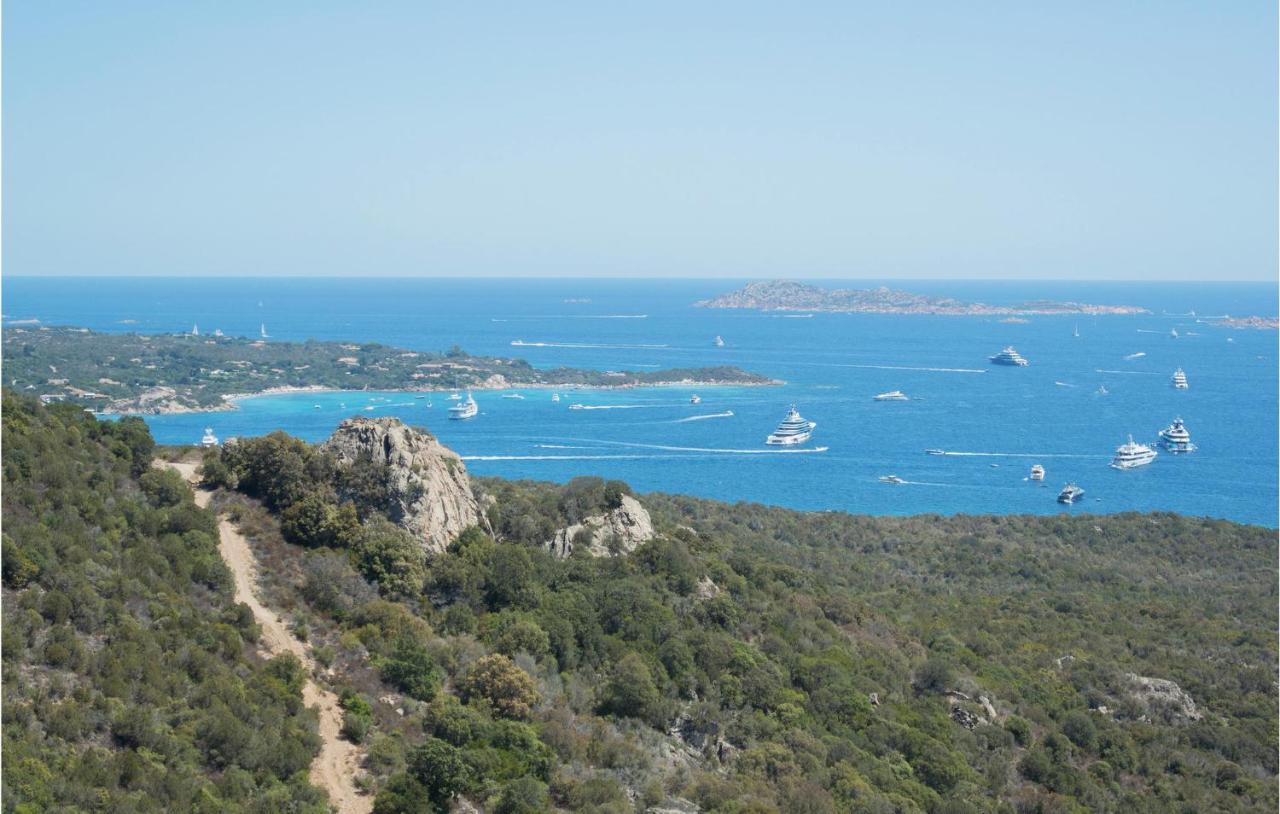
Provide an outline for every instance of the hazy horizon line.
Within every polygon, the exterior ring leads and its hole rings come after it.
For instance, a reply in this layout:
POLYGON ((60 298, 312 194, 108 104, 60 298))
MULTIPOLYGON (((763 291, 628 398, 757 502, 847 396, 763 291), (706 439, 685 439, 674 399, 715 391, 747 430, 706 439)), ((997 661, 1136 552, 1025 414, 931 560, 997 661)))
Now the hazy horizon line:
POLYGON ((772 275, 730 276, 655 276, 633 275, 620 276, 568 275, 488 275, 484 274, 444 275, 380 274, 375 275, 307 274, 199 274, 193 275, 161 274, 29 274, 10 272, 1 276, 27 280, 50 279, 105 280, 109 279, 200 280, 311 280, 320 279, 343 280, 490 280, 499 281, 532 280, 649 281, 733 282, 782 280, 810 283, 876 281, 915 282, 991 282, 1032 283, 1080 283, 1117 284, 1138 283, 1156 285, 1201 284, 1263 284, 1280 285, 1280 279, 1246 278, 1219 279, 1215 278, 1156 280, 1141 278, 1106 279, 1057 277, 1047 278, 1001 277, 912 277, 878 276, 816 277, 772 275))

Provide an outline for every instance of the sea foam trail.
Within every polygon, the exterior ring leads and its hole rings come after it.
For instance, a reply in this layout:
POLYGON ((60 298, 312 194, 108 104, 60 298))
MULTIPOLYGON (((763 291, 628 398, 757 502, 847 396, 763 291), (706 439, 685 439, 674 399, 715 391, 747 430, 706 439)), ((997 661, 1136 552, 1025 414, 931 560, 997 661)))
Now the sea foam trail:
POLYGON ((1060 458, 1083 459, 1104 459, 1110 456, 1102 455, 1076 454, 1064 453, 1018 453, 996 452, 954 451, 945 451, 941 455, 960 457, 1000 457, 1023 458, 1060 458))
POLYGON ((880 365, 872 364, 828 363, 795 361, 789 363, 809 366, 891 370, 927 372, 935 372, 973 374, 985 374, 988 370, 982 369, 912 366, 880 365))
POLYGON ((689 456, 673 455, 635 454, 617 454, 615 455, 483 455, 459 456, 464 461, 574 461, 597 460, 650 460, 680 458, 689 456))
POLYGON ((1060 381, 1055 381, 1054 384, 1061 387, 1072 388, 1078 387, 1077 385, 1064 382, 1060 381))
POLYGON ((812 448, 754 449, 708 448, 661 445, 590 439, 572 439, 607 446, 617 446, 631 448, 650 449, 664 451, 724 454, 741 454, 764 455, 791 454, 810 454, 827 452, 829 448, 825 446, 812 448))
POLYGON ((1096 373, 1129 375, 1148 375, 1157 376, 1162 374, 1155 372, 1145 371, 1123 370, 1095 369, 1096 373))
POLYGON ((560 348, 591 349, 629 349, 666 350, 672 347, 667 344, 616 344, 594 343, 566 343, 544 342, 527 342, 520 340, 513 340, 510 344, 515 347, 560 348))
POLYGON ((725 411, 725 412, 709 414, 691 416, 674 420, 672 423, 683 423, 710 419, 725 418, 734 416, 733 411, 725 411))
POLYGON ((626 409, 639 409, 659 407, 669 407, 674 405, 667 405, 654 404, 650 405, 572 405, 570 410, 603 410, 626 409))

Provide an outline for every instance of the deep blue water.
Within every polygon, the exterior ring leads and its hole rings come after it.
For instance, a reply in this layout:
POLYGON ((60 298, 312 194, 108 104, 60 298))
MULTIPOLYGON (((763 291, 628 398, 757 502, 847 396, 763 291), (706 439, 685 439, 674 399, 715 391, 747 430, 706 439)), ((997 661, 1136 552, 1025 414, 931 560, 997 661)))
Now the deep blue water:
POLYGON ((1207 284, 931 282, 885 283, 916 291, 1000 304, 1042 298, 1147 306, 1154 314, 1136 317, 1031 317, 1025 325, 984 318, 823 314, 808 317, 692 308, 692 302, 734 288, 739 281, 336 279, 9 279, 3 281, 5 321, 32 318, 104 331, 177 332, 192 328, 255 336, 263 322, 274 340, 337 339, 380 342, 420 350, 444 350, 457 343, 472 353, 525 357, 536 365, 626 369, 731 364, 787 381, 776 388, 695 388, 703 403, 689 405, 689 387, 573 393, 554 405, 547 391, 526 391, 524 401, 477 392, 482 414, 470 422, 447 422, 443 395, 428 400, 401 393, 304 394, 246 399, 234 413, 148 417, 161 443, 194 443, 208 424, 221 436, 260 434, 279 428, 311 440, 323 439, 346 415, 393 415, 427 427, 466 458, 473 473, 563 481, 583 473, 624 479, 641 491, 657 490, 810 509, 835 509, 878 514, 1170 510, 1275 526, 1277 521, 1277 332, 1230 330, 1182 314, 1275 315, 1278 288, 1272 284, 1207 284), (1150 444, 1175 415, 1184 418, 1200 451, 1182 457, 1163 453, 1153 465, 1128 473, 1108 469, 1110 454, 1129 434, 1150 444), (771 454, 761 442, 793 402, 818 425, 808 453, 771 454), (986 358, 1010 343, 1032 362, 1026 369, 992 367, 986 358), (1068 479, 1087 489, 1084 505, 1064 509, 1053 498, 1068 479), (1174 391, 1168 378, 1178 365, 1188 372, 1190 391, 1174 391), (897 388, 914 400, 876 404, 871 396, 897 388), (1024 481, 1033 462, 1049 470, 1045 485, 1024 481), (568 411, 570 402, 623 409, 568 411), (894 473, 910 482, 896 487, 878 481, 894 473), (934 447, 965 455, 929 456, 922 451, 934 447), (512 348, 513 339, 550 346, 512 348), (728 346, 712 346, 718 333, 728 346))

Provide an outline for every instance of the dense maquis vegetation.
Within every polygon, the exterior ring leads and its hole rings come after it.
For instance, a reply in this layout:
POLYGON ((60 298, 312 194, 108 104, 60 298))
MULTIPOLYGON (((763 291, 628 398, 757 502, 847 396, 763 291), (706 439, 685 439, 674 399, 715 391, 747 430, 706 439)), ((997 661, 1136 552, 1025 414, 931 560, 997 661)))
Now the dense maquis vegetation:
POLYGON ((474 528, 434 559, 380 515, 390 483, 374 462, 338 470, 318 449, 279 434, 238 444, 205 460, 206 478, 260 500, 280 521, 258 514, 259 539, 279 552, 280 601, 305 607, 308 628, 368 701, 369 713, 354 725, 370 752, 379 812, 431 810, 458 794, 492 810, 628 810, 653 805, 723 811, 1268 811, 1276 804, 1275 545, 1270 530, 1164 514, 1047 518, 964 517, 860 518, 652 495, 643 497, 663 534, 625 557, 552 559, 541 547, 555 529, 615 505, 625 485, 586 478, 565 485, 481 480, 492 535, 474 528), (1141 691, 1129 674, 1177 682, 1196 706, 1141 691), (404 716, 387 714, 378 699, 391 686, 404 716))
MULTIPOLYGON (((1276 555, 1274 530, 1169 515, 867 518, 645 495, 660 536, 625 557, 552 559, 542 547, 550 531, 615 505, 625 485, 586 478, 563 485, 483 479, 488 530, 470 529, 435 558, 383 516, 394 483, 374 461, 338 468, 320 449, 278 433, 210 453, 203 467, 208 484, 224 488, 218 503, 250 534, 269 580, 264 589, 334 674, 347 716, 345 735, 367 750, 367 779, 379 813, 441 811, 460 798, 494 812, 685 810, 756 812, 1273 811, 1276 806, 1276 555), (1172 681, 1190 696, 1144 691, 1128 674, 1172 681)), ((130 475, 124 447, 147 444, 134 423, 110 425, 21 403, 26 421, 73 422, 84 445, 110 456, 115 480, 94 490, 101 501, 116 488, 150 512, 194 512, 171 480, 130 475)), ((50 554, 9 531, 10 456, 6 454, 5 614, 9 623, 23 602, 37 606, 28 623, 45 632, 57 627, 42 614, 50 554)), ((41 725, 20 742, 33 752, 18 775, 6 741, 5 792, 67 753, 118 756, 144 748, 101 735, 69 740, 41 725)), ((166 730, 196 739, 189 751, 155 761, 185 768, 225 800, 225 773, 199 740, 201 728, 166 730)), ((53 671, 38 637, 12 654, 6 625, 6 722, 28 670, 53 671)), ((230 612, 213 568, 188 591, 143 603, 151 615, 170 604, 209 602, 206 626, 230 612)), ((305 788, 237 752, 218 752, 247 778, 241 798, 305 788)), ((119 575, 139 554, 83 556, 76 574, 119 575)), ((54 769, 62 794, 85 794, 106 781, 54 769)), ((187 634, 157 672, 180 671, 185 685, 199 686, 178 655, 196 646, 187 634)), ((67 682, 96 689, 106 680, 83 666, 62 669, 67 682)), ((68 624, 90 654, 106 652, 70 615, 68 624)), ((250 688, 274 667, 244 665, 238 674, 250 688)), ((243 641, 217 654, 227 664, 246 650, 243 641)))
POLYGON ((213 515, 194 506, 189 488, 175 474, 152 470, 153 439, 140 419, 101 423, 70 404, 48 408, 6 392, 3 404, 3 806, 4 812, 326 812, 325 795, 308 784, 306 772, 318 745, 313 716, 301 703, 301 666, 293 657, 260 662, 250 656, 257 629, 247 608, 230 602, 230 574, 218 555, 213 515))
POLYGON ((538 369, 521 359, 471 356, 457 347, 443 353, 418 352, 372 343, 258 341, 235 337, 177 335, 104 334, 76 328, 5 328, 3 340, 6 385, 30 394, 55 397, 114 412, 139 412, 222 407, 224 395, 254 393, 282 387, 317 387, 337 389, 429 390, 480 387, 499 388, 531 385, 565 387, 614 387, 694 381, 716 384, 767 384, 771 380, 730 366, 633 372, 609 372, 572 368, 538 369))

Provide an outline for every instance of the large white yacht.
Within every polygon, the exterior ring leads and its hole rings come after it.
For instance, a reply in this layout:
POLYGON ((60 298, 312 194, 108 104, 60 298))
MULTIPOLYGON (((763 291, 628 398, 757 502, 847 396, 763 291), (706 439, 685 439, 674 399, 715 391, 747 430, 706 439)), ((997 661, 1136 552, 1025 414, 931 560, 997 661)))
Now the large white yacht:
POLYGON ((803 443, 809 440, 817 423, 803 418, 793 405, 789 410, 786 416, 773 433, 768 436, 766 443, 770 445, 794 445, 803 443))
POLYGON ((896 390, 879 394, 874 397, 874 401, 892 401, 909 400, 909 397, 902 391, 896 390))
POLYGON ((478 406, 471 394, 469 393, 466 398, 459 403, 449 408, 449 418, 453 420, 463 420, 475 417, 478 413, 478 406))
POLYGON ((1183 420, 1179 417, 1174 419, 1170 426, 1159 432, 1162 446, 1168 451, 1175 454, 1192 452, 1196 450, 1196 445, 1191 442, 1189 432, 1185 427, 1183 420))
POLYGON ((1029 476, 1029 480, 1034 481, 1044 481, 1046 473, 1044 468, 1041 464, 1036 464, 1031 467, 1029 476))
POLYGON ((1019 355, 1013 347, 1009 346, 999 353, 993 356, 989 357, 990 362, 994 364, 1012 366, 1027 366, 1029 363, 1026 359, 1019 355))
POLYGON ((219 441, 212 428, 206 427, 200 442, 200 446, 205 447, 218 447, 219 441))
POLYGON ((1188 381, 1185 373, 1179 366, 1175 371, 1172 377, 1172 386, 1176 389, 1180 389, 1184 390, 1189 388, 1188 381))
POLYGON ((1115 456, 1109 466, 1121 470, 1131 469, 1150 464, 1157 456, 1157 451, 1148 446, 1136 443, 1130 435, 1126 443, 1117 448, 1115 456))

